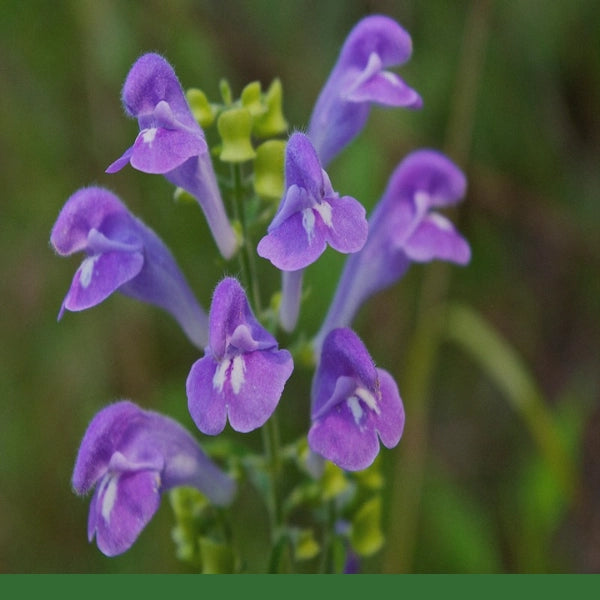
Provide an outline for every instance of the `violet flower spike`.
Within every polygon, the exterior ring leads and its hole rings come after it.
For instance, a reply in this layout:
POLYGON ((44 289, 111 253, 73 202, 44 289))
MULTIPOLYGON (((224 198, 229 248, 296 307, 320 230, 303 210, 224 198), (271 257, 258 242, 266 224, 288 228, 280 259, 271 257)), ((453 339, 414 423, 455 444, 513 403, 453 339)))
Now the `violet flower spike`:
POLYGON ((368 227, 363 206, 355 199, 349 196, 340 197, 333 189, 327 173, 323 170, 316 152, 308 137, 301 133, 294 133, 287 143, 285 161, 285 191, 277 213, 269 226, 267 235, 261 239, 257 247, 257 252, 261 257, 269 259, 277 268, 285 272, 281 314, 283 327, 291 332, 297 318, 300 295, 302 270, 318 259, 328 245, 341 253, 353 253, 361 249, 367 239, 368 227))
POLYGON ((98 548, 107 556, 115 556, 129 549, 158 509, 162 493, 178 486, 194 486, 216 505, 227 505, 232 501, 235 491, 235 482, 217 467, 202 451, 193 437, 177 422, 158 413, 146 411, 129 401, 121 401, 106 407, 95 416, 84 435, 75 464, 72 481, 75 492, 81 496, 96 487, 91 501, 88 520, 88 538, 91 543, 95 535, 98 548))
POLYGON ((236 279, 229 277, 221 281, 215 289, 209 315, 209 341, 204 357, 194 363, 187 378, 186 387, 190 414, 200 431, 209 435, 216 435, 224 429, 227 419, 234 430, 245 433, 262 426, 275 410, 286 382, 293 370, 293 360, 288 350, 279 350, 276 339, 262 327, 253 314, 243 289, 236 279))
POLYGON ((317 356, 325 337, 333 328, 350 326, 361 305, 373 294, 392 285, 401 278, 413 262, 426 262, 439 259, 462 265, 469 263, 471 254, 469 245, 447 218, 434 210, 456 204, 464 197, 466 190, 466 178, 459 168, 443 154, 434 150, 422 149, 409 154, 398 166, 390 178, 384 195, 375 207, 369 222, 369 233, 367 241, 362 250, 347 259, 333 299, 322 325, 312 344, 317 356))
POLYGON ((362 470, 371 465, 379 451, 379 440, 388 448, 396 447, 402 435, 405 418, 403 406, 396 383, 387 371, 376 368, 363 343, 353 331, 347 328, 338 328, 330 332, 324 341, 322 354, 313 380, 311 417, 312 425, 307 436, 310 448, 343 469, 350 471, 362 470))
POLYGON ((129 162, 132 167, 143 172, 164 175, 168 181, 192 194, 197 200, 205 215, 210 229, 221 254, 227 259, 231 258, 237 249, 237 239, 226 213, 209 153, 203 130, 194 118, 173 68, 166 60, 157 54, 150 53, 143 55, 135 62, 126 79, 122 92, 122 100, 127 114, 138 119, 140 131, 132 147, 106 169, 107 174, 117 172, 129 162))
POLYGON ((127 296, 158 306, 167 311, 175 318, 191 341, 198 347, 203 347, 208 339, 208 317, 197 301, 185 278, 168 248, 154 232, 129 212, 123 203, 111 192, 101 187, 89 187, 78 190, 65 203, 52 230, 50 241, 56 252, 64 256, 83 251, 87 255, 74 275, 70 288, 63 302, 58 318, 62 317, 64 310, 79 311, 95 306, 117 290, 127 296))
POLYGON ((422 100, 418 93, 407 85, 396 73, 385 70, 389 67, 401 65, 410 58, 412 51, 412 42, 408 33, 392 19, 379 15, 372 15, 361 20, 350 32, 341 50, 338 60, 316 102, 309 124, 308 135, 316 148, 323 165, 327 165, 352 139, 358 135, 366 123, 372 103, 389 107, 421 108, 422 100))

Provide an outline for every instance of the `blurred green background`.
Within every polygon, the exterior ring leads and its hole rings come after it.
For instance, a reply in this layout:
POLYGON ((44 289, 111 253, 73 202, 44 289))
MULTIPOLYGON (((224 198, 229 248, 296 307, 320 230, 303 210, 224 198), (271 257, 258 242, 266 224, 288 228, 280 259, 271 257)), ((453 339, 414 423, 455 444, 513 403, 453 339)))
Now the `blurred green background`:
MULTIPOLYGON (((600 572, 600 118, 600 8, 595 0, 424 1, 406 0, 272 2, 268 0, 26 1, 4 0, 0 8, 1 323, 0 327, 0 572, 189 572, 175 557, 170 535, 173 514, 166 500, 130 552, 108 560, 85 537, 88 501, 72 494, 69 481, 79 442, 91 417, 107 403, 123 397, 171 415, 191 429, 183 384, 197 353, 166 314, 118 295, 85 313, 68 313, 59 324, 55 318, 80 258, 60 259, 47 243, 55 218, 68 196, 84 184, 109 186, 170 245, 203 305, 208 306, 213 287, 224 272, 235 274, 235 266, 220 263, 198 208, 172 202, 172 189, 165 179, 127 169, 108 177, 103 170, 133 141, 138 126, 121 112, 120 88, 130 66, 144 51, 159 51, 172 63, 184 87, 200 87, 216 100, 220 78, 227 77, 237 95, 249 81, 282 78, 286 116, 293 128, 305 128, 312 106, 348 31, 363 15, 377 11, 394 17, 411 33, 415 54, 399 72, 425 99, 421 112, 374 110, 363 134, 329 168, 334 187, 372 207, 384 189, 389 174, 408 151, 424 146, 442 149, 468 174, 469 194, 452 217, 472 246, 473 258, 469 267, 414 266, 398 285, 374 297, 354 323, 378 365, 395 375, 407 408, 406 430, 398 447, 381 455, 387 478, 384 509, 387 545, 363 565, 368 572, 600 572)), ((302 328, 314 333, 331 295, 343 259, 330 251, 306 274, 309 293, 302 315, 302 328)), ((267 520, 260 500, 248 490, 234 508, 250 570, 259 570, 267 520)), ((309 373, 299 370, 279 408, 286 432, 307 430, 309 373)), ((261 264, 265 297, 276 290, 278 279, 269 264, 261 264)))

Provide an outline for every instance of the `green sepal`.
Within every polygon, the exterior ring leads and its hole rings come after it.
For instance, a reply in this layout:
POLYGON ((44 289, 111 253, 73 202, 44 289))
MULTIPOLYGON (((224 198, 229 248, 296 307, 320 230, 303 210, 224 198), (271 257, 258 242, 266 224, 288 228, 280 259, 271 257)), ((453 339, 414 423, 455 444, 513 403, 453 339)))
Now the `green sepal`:
POLYGON ((183 486, 175 488, 169 492, 169 499, 176 521, 171 533, 175 546, 175 552, 178 559, 198 567, 201 562, 197 542, 198 532, 214 527, 214 519, 211 514, 210 505, 206 497, 194 488, 183 486))
POLYGON ((275 79, 271 84, 264 96, 263 101, 266 108, 266 112, 254 119, 253 134, 260 138, 268 138, 286 133, 288 129, 288 124, 283 114, 282 104, 283 92, 280 79, 275 79))
POLYGON ((384 542, 384 536, 380 526, 381 518, 382 505, 380 496, 375 496, 363 504, 352 519, 352 524, 350 534, 350 542, 354 550, 361 556, 370 556, 379 550, 382 546, 384 542))
POLYGON ((196 198, 191 194, 182 188, 176 187, 173 196, 173 200, 178 203, 185 204, 197 203, 196 198))
POLYGON ((252 118, 249 111, 245 108, 232 108, 222 112, 217 121, 217 127, 222 141, 222 145, 219 157, 222 162, 240 163, 253 159, 256 154, 252 146, 251 140, 252 118))
POLYGON ((217 113, 217 111, 209 102, 206 96, 202 90, 196 88, 192 88, 186 91, 186 98, 194 117, 202 128, 206 128, 213 124, 217 113))
POLYGON ((169 492, 169 498, 174 513, 177 519, 185 521, 198 518, 201 514, 209 505, 207 498, 201 492, 194 488, 186 486, 181 486, 173 489, 169 492))
POLYGON ((282 140, 268 140, 260 145, 256 150, 256 156, 254 166, 254 177, 253 181, 256 194, 267 199, 280 200, 284 191, 284 162, 286 142, 282 140))
POLYGON ((256 81, 248 84, 243 89, 240 97, 241 105, 248 110, 253 118, 255 118, 267 112, 267 107, 263 101, 260 81, 256 81))

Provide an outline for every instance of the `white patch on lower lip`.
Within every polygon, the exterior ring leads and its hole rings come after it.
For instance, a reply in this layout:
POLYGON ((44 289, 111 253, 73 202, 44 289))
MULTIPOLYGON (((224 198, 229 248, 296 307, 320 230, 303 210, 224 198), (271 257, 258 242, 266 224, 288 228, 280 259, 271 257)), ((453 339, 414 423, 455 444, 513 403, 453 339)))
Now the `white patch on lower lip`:
POLYGON ((90 284, 93 276, 94 268, 95 264, 99 257, 99 255, 89 257, 84 260, 80 268, 79 280, 82 288, 87 288, 90 284))
POLYGON ((151 145, 155 138, 157 133, 157 128, 151 128, 144 130, 142 133, 142 138, 144 143, 151 145))
POLYGON ((380 409, 374 396, 371 392, 364 388, 359 387, 354 392, 357 397, 364 402, 367 407, 378 415, 380 414, 380 409))
POLYGON ((102 499, 101 514, 104 520, 108 523, 110 518, 111 513, 116 501, 117 495, 117 487, 120 474, 109 476, 109 480, 102 499))
POLYGON ((218 392, 222 392, 225 381, 226 380, 227 372, 231 363, 231 359, 225 359, 217 364, 217 368, 214 374, 213 379, 213 388, 217 390, 218 392))
POLYGON ((236 396, 240 391, 242 386, 245 380, 245 363, 242 355, 238 355, 233 359, 233 363, 231 371, 231 383, 233 391, 236 396))
POLYGON ((320 215, 324 223, 328 228, 332 228, 332 207, 328 202, 324 201, 317 204, 313 207, 320 215))
POLYGON ((302 224, 305 231, 307 235, 309 244, 310 244, 314 236, 315 216, 313 212, 312 208, 307 208, 302 211, 302 224))
POLYGON ((360 425, 360 421, 364 413, 360 405, 360 400, 354 395, 347 398, 347 404, 352 414, 355 421, 356 425, 360 425))
POLYGON ((426 218, 435 225, 439 229, 445 231, 452 231, 454 228, 450 220, 449 220, 442 215, 438 213, 432 212, 426 218))
POLYGON ((245 364, 243 356, 241 354, 231 358, 225 359, 219 363, 213 377, 213 388, 221 393, 229 374, 230 381, 233 392, 238 395, 245 380, 245 364))

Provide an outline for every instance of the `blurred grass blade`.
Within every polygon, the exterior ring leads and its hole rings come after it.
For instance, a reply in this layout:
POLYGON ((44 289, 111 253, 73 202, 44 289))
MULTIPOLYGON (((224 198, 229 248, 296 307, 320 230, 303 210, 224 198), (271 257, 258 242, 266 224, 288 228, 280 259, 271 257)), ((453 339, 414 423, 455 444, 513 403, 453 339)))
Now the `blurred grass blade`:
POLYGON ((446 336, 463 348, 479 365, 504 394, 511 407, 520 415, 548 464, 548 468, 553 472, 566 496, 572 494, 574 474, 572 464, 550 409, 546 406, 543 395, 524 362, 514 349, 478 314, 468 306, 453 303, 447 308, 446 336))

